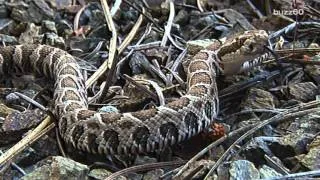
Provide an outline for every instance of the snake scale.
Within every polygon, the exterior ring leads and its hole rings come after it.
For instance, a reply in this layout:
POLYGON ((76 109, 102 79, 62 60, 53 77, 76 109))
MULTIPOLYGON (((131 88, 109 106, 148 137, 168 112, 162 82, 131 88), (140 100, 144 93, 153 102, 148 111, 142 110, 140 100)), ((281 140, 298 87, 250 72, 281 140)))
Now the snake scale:
POLYGON ((121 154, 135 154, 160 150, 167 146, 172 145, 187 139, 197 134, 210 125, 218 112, 218 97, 216 81, 216 75, 219 68, 225 74, 233 74, 248 66, 248 59, 256 59, 250 63, 262 60, 258 58, 262 53, 268 36, 266 32, 261 30, 247 31, 228 40, 221 45, 214 43, 197 53, 191 60, 187 69, 187 93, 177 100, 158 107, 135 112, 115 113, 101 113, 88 109, 88 103, 85 82, 75 58, 63 50, 45 45, 34 45, 30 44, 0 47, 0 74, 4 75, 33 73, 37 76, 44 76, 54 82, 54 114, 58 119, 59 131, 64 141, 78 149, 88 152, 110 155, 121 154))

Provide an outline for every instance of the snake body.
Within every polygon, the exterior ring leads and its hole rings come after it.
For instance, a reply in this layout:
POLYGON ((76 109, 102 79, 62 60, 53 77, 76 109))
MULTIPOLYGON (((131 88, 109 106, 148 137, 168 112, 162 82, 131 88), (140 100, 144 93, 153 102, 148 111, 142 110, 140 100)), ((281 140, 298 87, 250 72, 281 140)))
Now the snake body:
POLYGON ((178 99, 165 105, 150 109, 135 112, 117 113, 101 113, 94 111, 88 109, 88 102, 84 79, 80 71, 80 68, 74 57, 63 50, 45 45, 21 45, 0 47, 0 74, 8 75, 14 73, 24 74, 29 73, 46 77, 54 82, 54 108, 53 112, 58 119, 59 131, 64 141, 78 149, 92 153, 109 154, 134 154, 159 150, 187 139, 200 132, 211 124, 218 112, 218 100, 216 80, 216 65, 221 63, 226 60, 224 69, 226 73, 233 73, 236 65, 243 63, 247 57, 251 58, 260 53, 262 45, 265 43, 266 33, 261 31, 250 31, 228 41, 221 46, 215 43, 197 53, 190 62, 187 69, 187 93, 178 99), (230 66, 229 61, 238 62, 230 66))

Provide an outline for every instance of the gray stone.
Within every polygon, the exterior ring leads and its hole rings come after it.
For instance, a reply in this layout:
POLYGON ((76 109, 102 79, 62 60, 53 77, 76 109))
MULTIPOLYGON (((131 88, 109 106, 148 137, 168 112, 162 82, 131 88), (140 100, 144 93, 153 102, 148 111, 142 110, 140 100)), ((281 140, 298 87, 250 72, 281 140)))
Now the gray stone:
POLYGON ((154 169, 156 170, 148 171, 145 175, 144 173, 143 180, 149 180, 160 179, 160 177, 164 174, 164 170, 160 169, 154 169))
POLYGON ((242 102, 241 107, 243 107, 245 109, 274 109, 276 105, 275 98, 271 93, 262 89, 255 88, 251 88, 248 93, 247 98, 242 102))
POLYGON ((174 22, 178 24, 184 24, 188 22, 189 18, 189 13, 186 11, 182 9, 182 10, 179 11, 175 17, 174 22))
POLYGON ((157 161, 157 159, 156 158, 152 158, 148 156, 137 156, 134 163, 136 165, 140 165, 150 163, 156 163, 157 161))
POLYGON ((22 1, 19 1, 8 4, 6 4, 12 8, 11 16, 14 20, 22 22, 28 22, 39 23, 45 19, 53 19, 54 17, 54 12, 44 0, 31 0, 26 3, 22 1))
MULTIPOLYGON (((284 153, 288 156, 281 156, 280 154, 280 157, 289 157, 291 153, 291 155, 292 155, 304 153, 307 151, 307 144, 309 144, 312 140, 315 137, 311 134, 302 132, 303 131, 297 131, 294 133, 292 133, 284 136, 279 139, 279 145, 277 152, 281 152, 285 149, 287 150, 282 153, 284 153)), ((274 148, 277 146, 272 146, 272 148, 274 148)), ((274 152, 275 149, 273 149, 274 152)))
POLYGON ((52 32, 56 34, 57 34, 57 30, 55 24, 55 22, 46 20, 42 22, 42 27, 44 32, 52 32))
POLYGON ((87 175, 89 171, 89 170, 88 166, 82 164, 77 162, 70 159, 59 156, 54 156, 45 159, 37 163, 37 168, 35 169, 30 173, 21 178, 24 180, 47 179, 87 179, 87 175))
POLYGON ((35 25, 34 23, 28 23, 25 32, 21 33, 20 37, 19 38, 19 44, 33 44, 34 42, 34 37, 38 36, 39 35, 40 27, 35 25))
POLYGON ((2 34, 0 34, 0 41, 4 43, 15 44, 18 42, 16 38, 13 36, 6 35, 2 34))
POLYGON ((45 44, 52 46, 58 47, 63 49, 65 46, 65 42, 63 38, 58 36, 57 34, 53 33, 45 33, 45 37, 44 35, 45 40, 45 44))
POLYGON ((229 171, 230 175, 230 180, 255 180, 260 178, 260 174, 258 170, 255 168, 254 164, 249 161, 245 160, 239 160, 231 163, 231 166, 229 171))
POLYGON ((289 85, 288 90, 289 88, 289 95, 295 99, 298 100, 305 102, 312 100, 315 100, 315 97, 318 93, 318 87, 312 82, 303 82, 301 83, 300 83, 289 85))
POLYGON ((310 144, 308 147, 310 149, 308 153, 300 159, 300 162, 302 165, 310 170, 319 170, 320 168, 320 136, 318 135, 310 144))
POLYGON ((108 113, 113 112, 117 112, 118 114, 119 111, 116 107, 108 105, 106 106, 101 107, 98 111, 101 112, 107 112, 108 113))
POLYGON ((94 169, 90 171, 88 175, 90 177, 96 179, 104 179, 112 174, 112 173, 107 170, 103 169, 94 169))
POLYGON ((282 175, 270 167, 265 165, 263 165, 260 169, 259 167, 260 177, 262 179, 266 179, 274 177, 282 176, 282 175))

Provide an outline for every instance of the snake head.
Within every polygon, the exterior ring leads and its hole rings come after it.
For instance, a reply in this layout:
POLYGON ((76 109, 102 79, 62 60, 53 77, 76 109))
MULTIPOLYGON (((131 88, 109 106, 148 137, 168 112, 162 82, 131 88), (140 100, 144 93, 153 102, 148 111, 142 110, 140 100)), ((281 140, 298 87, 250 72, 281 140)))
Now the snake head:
POLYGON ((249 30, 251 31, 246 31, 239 35, 237 35, 230 39, 227 39, 225 43, 217 50, 217 55, 221 62, 220 62, 225 75, 238 73, 243 63, 246 61, 252 60, 260 56, 265 53, 265 46, 267 42, 268 38, 268 34, 263 30, 249 30))

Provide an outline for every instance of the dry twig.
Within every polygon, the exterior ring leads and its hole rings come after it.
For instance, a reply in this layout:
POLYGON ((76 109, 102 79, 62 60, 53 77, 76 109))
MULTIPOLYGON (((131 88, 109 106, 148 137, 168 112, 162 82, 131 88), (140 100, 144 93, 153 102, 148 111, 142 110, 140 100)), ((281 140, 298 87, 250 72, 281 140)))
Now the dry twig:
POLYGON ((111 16, 108 4, 107 4, 106 0, 101 0, 101 2, 106 20, 108 25, 109 30, 112 32, 112 36, 110 40, 108 60, 105 61, 99 68, 86 82, 86 88, 88 88, 100 77, 104 74, 107 69, 111 69, 112 67, 113 62, 116 55, 116 50, 117 50, 116 46, 117 42, 117 34, 114 23, 111 16))
POLYGON ((246 0, 246 1, 251 8, 260 19, 264 17, 264 16, 254 5, 250 0, 246 0))
POLYGON ((300 179, 310 177, 308 178, 320 176, 320 170, 315 170, 313 171, 303 172, 292 174, 287 175, 279 177, 276 177, 265 179, 262 180, 281 180, 296 179, 300 179))
POLYGON ((165 30, 164 35, 162 39, 161 44, 162 47, 166 46, 167 41, 170 35, 171 30, 175 14, 175 10, 173 1, 171 0, 170 0, 169 4, 170 8, 169 18, 168 19, 166 27, 165 25, 165 30))

